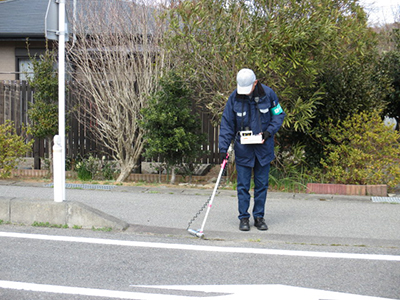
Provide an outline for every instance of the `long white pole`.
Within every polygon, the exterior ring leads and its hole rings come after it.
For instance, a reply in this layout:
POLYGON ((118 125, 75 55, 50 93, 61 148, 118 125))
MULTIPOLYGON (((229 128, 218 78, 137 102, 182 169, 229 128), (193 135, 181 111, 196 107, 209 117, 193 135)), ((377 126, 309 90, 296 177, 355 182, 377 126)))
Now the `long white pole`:
POLYGON ((211 208, 217 191, 223 173, 226 166, 228 162, 228 159, 224 159, 223 163, 221 165, 220 171, 214 188, 212 194, 205 216, 203 222, 199 231, 199 234, 203 234, 205 225, 211 208))
POLYGON ((65 12, 66 14, 65 5, 65 0, 59 0, 59 27, 58 25, 59 31, 59 64, 58 87, 58 102, 59 108, 58 112, 59 116, 59 125, 58 123, 59 131, 58 129, 61 142, 62 153, 61 158, 61 167, 60 169, 62 184, 59 191, 63 200, 66 200, 65 189, 65 124, 65 12))

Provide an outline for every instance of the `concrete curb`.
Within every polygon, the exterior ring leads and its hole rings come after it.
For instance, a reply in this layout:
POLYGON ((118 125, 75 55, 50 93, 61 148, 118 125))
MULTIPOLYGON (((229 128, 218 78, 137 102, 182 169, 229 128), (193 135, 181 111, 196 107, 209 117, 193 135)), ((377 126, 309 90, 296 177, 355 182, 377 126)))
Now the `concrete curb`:
MULTIPOLYGON (((371 196, 338 195, 332 194, 317 194, 282 192, 272 192, 268 191, 267 197, 267 201, 271 199, 288 200, 296 199, 299 200, 309 200, 332 201, 336 200, 341 201, 371 201, 371 196)), ((201 189, 181 187, 177 187, 171 188, 163 186, 159 187, 117 187, 112 191, 121 192, 121 191, 126 192, 150 193, 167 194, 196 195, 202 195, 208 198, 212 193, 212 189, 201 189)), ((216 194, 217 198, 219 196, 237 197, 237 193, 236 190, 226 189, 218 189, 216 194)), ((250 191, 251 195, 253 195, 253 191, 250 191)))
POLYGON ((28 200, 16 198, 10 198, 0 197, 0 220, 16 224, 23 224, 30 225, 36 222, 43 223, 47 222, 52 225, 67 225, 71 228, 77 226, 87 229, 96 228, 111 228, 114 230, 126 230, 129 226, 129 224, 110 215, 79 202, 66 201, 59 203, 53 201, 37 200, 28 200))

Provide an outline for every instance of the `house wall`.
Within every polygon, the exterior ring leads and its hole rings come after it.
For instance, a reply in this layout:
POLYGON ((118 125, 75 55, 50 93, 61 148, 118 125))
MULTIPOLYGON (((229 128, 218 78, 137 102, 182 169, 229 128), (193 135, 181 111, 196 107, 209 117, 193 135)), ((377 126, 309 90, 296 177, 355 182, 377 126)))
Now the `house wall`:
POLYGON ((15 72, 16 70, 15 46, 15 42, 0 42, 0 80, 15 80, 16 78, 15 74, 6 74, 8 73, 15 72))
MULTIPOLYGON (((26 58, 25 59, 29 58, 26 42, 24 41, 0 41, 0 80, 18 80, 19 78, 18 74, 14 74, 17 72, 20 72, 18 65, 19 58, 26 58)), ((46 46, 45 42, 29 42, 30 54, 32 55, 44 53, 46 46)))

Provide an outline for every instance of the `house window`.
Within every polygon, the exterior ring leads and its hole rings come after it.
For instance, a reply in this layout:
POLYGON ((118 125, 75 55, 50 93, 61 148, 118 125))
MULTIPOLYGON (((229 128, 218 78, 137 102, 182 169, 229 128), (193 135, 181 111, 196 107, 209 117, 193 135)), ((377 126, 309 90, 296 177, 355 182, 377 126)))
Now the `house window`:
MULTIPOLYGON (((16 79, 19 80, 27 80, 27 75, 28 77, 31 72, 32 75, 32 63, 30 58, 26 49, 18 49, 17 47, 16 52, 16 60, 17 64, 16 69, 17 74, 16 79)), ((30 53, 33 58, 35 55, 38 60, 40 56, 40 55, 44 55, 46 50, 44 49, 30 49, 30 53)), ((65 78, 67 81, 72 79, 71 78, 70 73, 72 69, 71 64, 67 61, 65 64, 66 71, 65 78)), ((54 69, 56 72, 58 67, 56 63, 54 66, 54 69)))
POLYGON ((19 80, 26 80, 29 78, 26 78, 32 76, 32 63, 30 59, 28 58, 18 58, 18 74, 19 80))
MULTIPOLYGON (((27 80, 27 74, 28 76, 31 71, 32 73, 32 63, 29 56, 28 52, 26 48, 17 48, 15 53, 16 57, 16 70, 17 74, 16 79, 19 80, 27 80)), ((36 55, 36 57, 38 57, 43 54, 44 54, 46 50, 44 49, 30 49, 30 54, 32 57, 36 55)))

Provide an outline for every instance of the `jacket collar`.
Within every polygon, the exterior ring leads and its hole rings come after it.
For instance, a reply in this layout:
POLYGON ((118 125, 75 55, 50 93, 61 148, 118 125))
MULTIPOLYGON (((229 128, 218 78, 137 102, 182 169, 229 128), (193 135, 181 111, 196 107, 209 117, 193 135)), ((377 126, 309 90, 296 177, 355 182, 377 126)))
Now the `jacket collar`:
MULTIPOLYGON (((254 90, 251 96, 250 94, 251 99, 252 98, 257 97, 261 98, 265 96, 266 94, 263 87, 262 88, 262 84, 258 81, 254 90)), ((236 93, 236 94, 235 98, 242 101, 250 98, 249 97, 248 95, 241 95, 236 93)))

